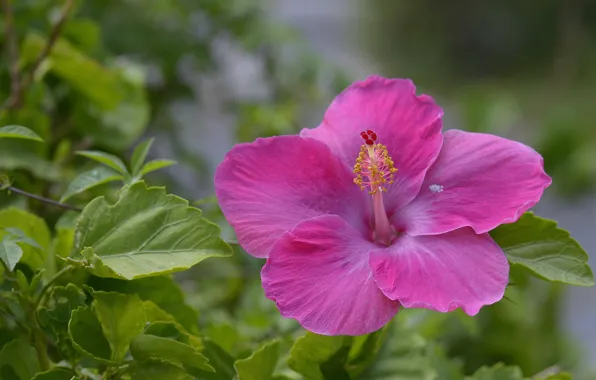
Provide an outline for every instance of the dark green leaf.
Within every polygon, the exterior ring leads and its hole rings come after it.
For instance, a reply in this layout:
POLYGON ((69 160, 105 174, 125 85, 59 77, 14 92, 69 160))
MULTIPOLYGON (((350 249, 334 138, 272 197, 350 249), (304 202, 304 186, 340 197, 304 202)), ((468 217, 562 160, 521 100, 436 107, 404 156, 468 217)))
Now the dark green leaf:
POLYGON ((3 261, 10 271, 13 271, 15 266, 19 262, 21 258, 23 253, 20 247, 13 241, 9 240, 5 237, 4 239, 0 240, 0 259, 3 261))
POLYGON ((126 354, 128 350, 130 342, 143 331, 146 321, 145 313, 141 299, 135 295, 128 295, 112 292, 94 292, 93 309, 102 327, 103 333, 110 345, 112 354, 111 359, 116 362, 121 362, 126 354))
POLYGON ((22 126, 16 125, 7 125, 9 126, 0 127, 0 138, 12 138, 32 140, 36 141, 43 142, 42 138, 34 132, 28 128, 22 126))
POLYGON ((152 359, 139 362, 135 362, 134 365, 132 375, 132 380, 194 380, 195 378, 191 376, 180 366, 167 361, 152 359))
POLYGON ((19 229, 25 236, 34 237, 36 242, 41 248, 37 248, 30 245, 22 245, 23 256, 20 262, 27 265, 32 269, 38 269, 44 266, 48 249, 50 245, 50 232, 44 220, 33 214, 23 210, 12 207, 0 210, 0 240, 7 234, 6 229, 11 228, 19 229))
POLYGON ((516 223, 503 225, 490 233, 493 238, 505 252, 511 263, 523 266, 543 279, 550 281, 582 286, 590 286, 594 284, 594 277, 592 271, 587 263, 588 256, 578 243, 572 239, 567 231, 557 228, 556 222, 538 217, 530 213, 525 213, 516 223))
POLYGON ((117 172, 123 175, 127 174, 127 170, 124 164, 121 159, 114 155, 99 151, 77 151, 76 154, 86 157, 95 161, 103 164, 111 168, 117 172))
POLYGON ((69 335, 76 349, 80 352, 101 362, 107 363, 111 363, 112 352, 109 343, 103 333, 101 324, 96 316, 90 308, 86 307, 80 307, 73 312, 69 325, 69 335))
POLYGON ((155 139, 150 138, 137 145, 134 150, 131 161, 131 172, 133 176, 137 176, 139 173, 146 159, 148 153, 155 139))
POLYGON ((143 182, 137 182, 121 193, 120 198, 114 205, 109 205, 103 197, 97 198, 88 204, 81 215, 77 230, 77 239, 73 253, 75 258, 86 261, 88 270, 97 276, 130 279, 159 275, 188 269, 199 262, 210 257, 223 257, 231 255, 231 248, 219 238, 219 227, 202 218, 200 209, 189 207, 187 200, 171 195, 167 195, 163 188, 147 188, 143 182), (81 252, 85 258, 80 257, 81 252))
POLYGON ((141 175, 145 175, 151 172, 174 165, 177 163, 176 161, 164 159, 157 159, 146 163, 142 168, 140 172, 141 175))
POLYGON ((522 380, 524 379, 523 375, 521 371, 518 367, 506 366, 502 364, 497 364, 492 367, 483 367, 478 370, 469 380, 522 380))
POLYGON ((215 373, 202 370, 192 370, 191 373, 195 376, 201 379, 212 380, 231 380, 235 379, 236 373, 234 366, 234 358, 229 355, 226 351, 209 339, 205 339, 203 343, 205 347, 202 353, 209 361, 209 365, 215 369, 215 373))
POLYGON ((41 370, 38 360, 35 348, 27 341, 23 339, 16 339, 4 346, 0 352, 0 374, 5 372, 4 367, 11 367, 13 374, 17 375, 16 379, 23 380, 29 380, 33 378, 33 376, 41 370))
POLYGON ((51 326, 55 331, 66 330, 71 317, 72 312, 78 308, 84 305, 86 297, 82 290, 72 283, 65 286, 53 286, 46 305, 41 307, 38 312, 40 321, 44 326, 51 326))
POLYGON ((57 367, 45 372, 39 373, 31 380, 70 380, 73 378, 74 374, 71 369, 61 368, 57 367))
POLYGON ((290 368, 304 376, 308 379, 317 380, 323 380, 335 378, 340 379, 349 379, 345 364, 352 342, 353 337, 339 336, 323 336, 308 332, 305 336, 298 338, 295 342, 290 352, 289 364, 290 368))
POLYGON ((271 380, 279 358, 280 345, 278 341, 274 341, 264 345, 254 352, 246 359, 238 360, 234 363, 239 380, 271 380))
POLYGON ((74 178, 63 195, 60 201, 64 202, 73 196, 100 185, 115 181, 123 181, 124 177, 111 169, 106 167, 101 166, 94 169, 80 173, 77 177, 74 178))
POLYGON ((131 353, 134 359, 138 361, 142 361, 148 359, 155 359, 166 360, 185 367, 186 368, 194 368, 206 371, 213 371, 213 368, 207 364, 207 358, 190 346, 172 339, 151 335, 142 334, 134 338, 130 344, 131 353))

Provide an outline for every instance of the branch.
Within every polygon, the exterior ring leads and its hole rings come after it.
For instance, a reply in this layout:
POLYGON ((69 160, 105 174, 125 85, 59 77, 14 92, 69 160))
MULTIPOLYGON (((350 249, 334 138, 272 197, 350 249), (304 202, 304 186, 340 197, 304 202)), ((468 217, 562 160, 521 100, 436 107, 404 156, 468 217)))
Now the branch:
POLYGON ((21 81, 18 63, 19 54, 16 33, 14 29, 14 20, 12 8, 9 0, 1 0, 2 9, 5 16, 5 35, 11 83, 11 92, 9 97, 4 104, 0 106, 0 110, 6 108, 11 108, 18 104, 21 98, 21 81))
POLYGON ((82 209, 77 207, 66 204, 33 194, 29 193, 17 188, 10 186, 1 187, 2 189, 22 195, 29 198, 37 200, 41 202, 49 204, 66 209, 76 211, 82 211, 82 209))

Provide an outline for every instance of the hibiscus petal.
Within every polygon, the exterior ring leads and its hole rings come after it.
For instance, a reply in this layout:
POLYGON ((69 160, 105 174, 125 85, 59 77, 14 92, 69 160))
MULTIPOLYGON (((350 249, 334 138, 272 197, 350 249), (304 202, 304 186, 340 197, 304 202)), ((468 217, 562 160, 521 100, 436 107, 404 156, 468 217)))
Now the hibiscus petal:
POLYGON ((439 234, 466 226, 470 226, 478 233, 485 233, 504 223, 516 222, 522 214, 537 203, 545 190, 551 183, 551 178, 545 174, 542 157, 534 150, 523 144, 492 135, 451 130, 445 133, 443 147, 437 160, 428 172, 419 194, 413 201, 395 215, 392 221, 411 235, 439 234))
POLYGON ((399 303, 390 300, 382 294, 372 277, 368 263, 369 251, 378 247, 360 237, 356 231, 338 216, 328 215, 302 222, 290 232, 283 235, 272 248, 269 259, 261 272, 263 287, 268 298, 274 300, 283 316, 296 319, 305 328, 316 333, 327 335, 359 335, 376 331, 389 321, 398 311, 399 303))
POLYGON ((426 308, 443 312, 448 312, 460 307, 469 315, 476 315, 482 306, 492 304, 502 299, 508 281, 509 265, 505 256, 500 247, 486 234, 477 235, 471 228, 466 228, 435 236, 413 236, 403 235, 389 248, 372 251, 370 255, 370 264, 375 281, 386 296, 395 300, 399 300, 404 307, 413 308, 426 308))
POLYGON ((234 229, 241 245, 250 254, 257 257, 267 257, 271 247, 279 237, 303 220, 327 214, 335 214, 344 218, 361 231, 365 231, 364 224, 369 201, 353 182, 352 174, 332 153, 329 148, 320 142, 295 136, 280 136, 263 139, 258 139, 253 143, 241 144, 234 147, 217 169, 215 176, 215 187, 218 200, 225 217, 234 229))
POLYGON ((336 97, 326 112, 322 124, 314 129, 305 129, 301 131, 301 136, 317 139, 327 144, 332 150, 350 169, 354 166, 360 147, 364 143, 359 132, 370 129, 378 134, 378 143, 385 145, 398 170, 394 184, 388 186, 388 191, 384 194, 385 204, 388 211, 399 208, 410 202, 418 192, 427 170, 439 153, 442 144, 441 119, 443 112, 431 97, 424 95, 416 96, 416 88, 410 80, 381 78, 377 76, 371 76, 367 80, 354 83, 336 97))

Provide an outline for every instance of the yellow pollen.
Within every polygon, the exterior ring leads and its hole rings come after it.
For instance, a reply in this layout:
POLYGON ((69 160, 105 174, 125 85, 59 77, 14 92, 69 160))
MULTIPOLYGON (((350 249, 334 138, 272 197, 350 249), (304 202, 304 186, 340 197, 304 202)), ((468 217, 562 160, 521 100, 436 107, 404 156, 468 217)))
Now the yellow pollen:
POLYGON ((398 171, 385 146, 381 144, 375 144, 369 145, 365 144, 361 146, 359 154, 356 160, 353 171, 356 176, 353 181, 363 190, 368 187, 370 194, 375 194, 379 190, 383 192, 387 190, 386 185, 394 183, 394 173, 398 171))

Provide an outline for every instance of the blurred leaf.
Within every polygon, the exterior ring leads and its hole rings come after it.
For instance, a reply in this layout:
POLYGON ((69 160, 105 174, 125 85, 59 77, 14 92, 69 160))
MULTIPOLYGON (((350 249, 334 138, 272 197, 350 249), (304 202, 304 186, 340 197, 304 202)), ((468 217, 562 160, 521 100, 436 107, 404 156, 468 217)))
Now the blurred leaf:
POLYGON ((204 343, 205 347, 202 353, 209 360, 209 364, 215 371, 215 373, 202 370, 195 370, 191 371, 193 375, 201 379, 210 380, 235 380, 236 372, 234 366, 234 358, 229 355, 228 353, 215 343, 208 339, 204 339, 204 343))
POLYGON ((10 228, 5 228, 5 231, 12 235, 11 239, 16 242, 18 242, 23 243, 35 248, 42 248, 35 240, 28 236, 21 230, 17 228, 8 227, 10 228))
POLYGON ((376 360, 377 356, 387 337, 392 327, 392 321, 381 329, 370 334, 354 337, 353 342, 348 359, 349 363, 347 368, 352 378, 359 376, 364 371, 376 360))
POLYGON ((123 181, 124 177, 115 172, 109 168, 101 166, 94 169, 80 173, 70 184, 60 200, 60 202, 64 202, 73 196, 100 185, 115 181, 123 181))
POLYGON ((219 228, 214 224, 202 218, 200 209, 189 207, 187 200, 166 193, 164 188, 147 188, 144 182, 137 182, 122 192, 118 201, 113 205, 109 205, 103 197, 97 198, 88 204, 82 212, 77 229, 77 239, 73 253, 75 258, 81 259, 80 252, 84 256, 89 271, 97 276, 130 279, 159 275, 187 269, 209 257, 223 257, 230 256, 231 248, 219 238, 219 228))
POLYGON ((279 341, 274 341, 264 345, 254 352, 246 359, 237 360, 234 365, 239 380, 271 380, 279 358, 280 345, 279 341))
POLYGON ((69 380, 73 379, 74 374, 71 370, 64 368, 57 367, 45 372, 39 373, 30 380, 69 380))
MULTIPOLYGON (((93 59, 85 55, 65 40, 59 38, 54 45, 47 59, 49 70, 56 75, 68 82, 75 89, 105 109, 113 109, 122 99, 118 77, 93 59)), ((29 33, 23 42, 21 59, 23 64, 31 63, 39 56, 47 42, 42 35, 35 33, 29 33)))
POLYGON ((8 138, 25 139, 43 142, 42 138, 34 132, 28 128, 22 126, 16 125, 10 125, 8 126, 0 127, 0 138, 8 138))
POLYGON ((107 278, 102 278, 94 277, 90 280, 90 284, 95 290, 112 291, 128 294, 135 294, 145 301, 151 301, 173 317, 185 328, 192 333, 198 334, 198 317, 196 311, 186 304, 184 294, 179 286, 171 277, 163 276, 154 276, 130 281, 107 278))
POLYGON ((503 225, 491 232, 491 236, 504 251, 511 263, 523 266, 541 278, 550 281, 582 286, 592 286, 594 282, 593 274, 587 262, 588 256, 578 243, 572 239, 567 231, 557 228, 556 222, 538 217, 530 213, 525 213, 516 223, 503 225))
POLYGON ((99 151, 76 151, 77 154, 88 158, 100 163, 104 164, 113 169, 117 172, 123 175, 127 174, 127 170, 124 164, 121 159, 114 155, 99 151))
POLYGON ((561 373, 553 374, 545 378, 545 380, 573 380, 573 376, 570 373, 562 372, 561 373))
POLYGON ((140 172, 141 175, 145 175, 151 172, 174 165, 177 163, 176 161, 164 159, 157 159, 146 163, 141 169, 140 172))
POLYGON ((0 240, 0 257, 10 271, 13 271, 16 265, 20 260, 23 253, 20 247, 14 242, 4 237, 4 239, 0 240))
POLYGON ((483 367, 478 370, 473 376, 467 379, 474 380, 522 380, 524 379, 523 375, 521 371, 518 367, 506 366, 500 363, 490 367, 483 367))
POLYGON ((29 380, 33 378, 33 376, 41 370, 36 351, 34 347, 30 343, 23 339, 16 339, 4 346, 0 352, 0 375, 5 372, 4 367, 12 367, 12 372, 16 375, 15 379, 20 380, 29 380))
POLYGON ((112 351, 109 343, 103 333, 101 325, 97 317, 90 308, 82 306, 73 311, 71 319, 69 323, 69 335, 76 349, 82 353, 104 363, 111 364, 112 351))
POLYGON ((131 341, 130 348, 133 358, 138 361, 142 361, 148 359, 156 359, 165 360, 185 367, 194 368, 207 371, 213 371, 213 369, 208 363, 207 358, 190 346, 174 340, 162 337, 151 335, 147 335, 143 334, 138 336, 131 341))
POLYGON ((131 161, 131 172, 133 176, 137 176, 139 173, 146 159, 148 153, 155 139, 150 138, 137 145, 134 150, 131 161))
POLYGON ((101 38, 101 32, 100 26, 95 20, 76 18, 68 21, 64 26, 63 31, 63 35, 68 39, 75 42, 77 46, 86 51, 90 51, 98 46, 101 38))
POLYGON ((195 378, 189 375, 182 367, 167 361, 153 359, 140 362, 135 362, 134 365, 132 375, 132 380, 194 380, 195 378))
POLYGON ((0 240, 5 236, 7 232, 2 230, 8 228, 16 228, 23 232, 27 237, 36 237, 34 239, 41 248, 37 248, 30 245, 20 246, 23 252, 23 256, 20 260, 32 269, 41 269, 44 265, 46 256, 50 243, 50 232, 44 220, 33 214, 23 210, 12 207, 0 210, 0 240))
POLYGON ((116 362, 121 362, 128 351, 130 342, 142 332, 145 326, 146 320, 143 304, 139 297, 135 295, 128 295, 111 292, 100 292, 93 293, 94 299, 92 306, 102 327, 103 333, 110 345, 112 354, 110 359, 116 362))
POLYGON ((307 332, 305 336, 298 338, 295 342, 290 352, 289 365, 291 369, 305 376, 306 379, 320 380, 333 379, 351 379, 345 367, 345 365, 352 342, 353 337, 341 336, 325 336, 307 332))

